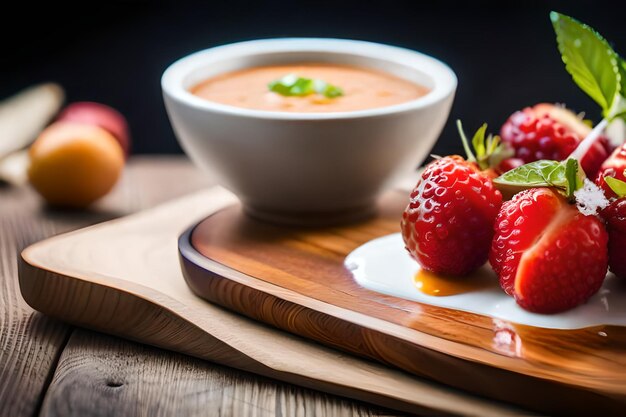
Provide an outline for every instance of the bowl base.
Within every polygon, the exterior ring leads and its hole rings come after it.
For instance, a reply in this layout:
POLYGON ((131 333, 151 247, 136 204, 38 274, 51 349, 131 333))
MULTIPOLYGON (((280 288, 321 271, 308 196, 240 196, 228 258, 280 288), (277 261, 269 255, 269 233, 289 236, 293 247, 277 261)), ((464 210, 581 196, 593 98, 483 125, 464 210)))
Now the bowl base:
POLYGON ((325 212, 288 212, 255 208, 251 206, 244 206, 243 209, 245 214, 257 220, 274 224, 289 226, 301 226, 310 227, 333 226, 349 224, 359 222, 370 218, 374 216, 377 208, 375 204, 368 204, 368 205, 347 209, 325 212))

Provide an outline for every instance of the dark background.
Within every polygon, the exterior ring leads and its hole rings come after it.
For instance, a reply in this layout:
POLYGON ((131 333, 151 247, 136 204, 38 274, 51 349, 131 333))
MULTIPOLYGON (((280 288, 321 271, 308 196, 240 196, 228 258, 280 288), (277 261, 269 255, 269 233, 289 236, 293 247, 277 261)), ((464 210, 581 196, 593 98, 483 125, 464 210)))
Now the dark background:
POLYGON ((594 103, 575 86, 561 64, 548 14, 551 9, 572 15, 598 29, 622 54, 626 53, 626 8, 617 1, 524 2, 340 1, 243 2, 230 0, 218 2, 108 2, 94 7, 92 2, 69 6, 47 6, 24 4, 15 12, 3 12, 0 99, 36 82, 56 81, 66 89, 68 101, 86 100, 103 102, 120 110, 130 121, 134 153, 161 153, 180 152, 166 116, 160 93, 160 75, 169 64, 186 54, 216 45, 259 38, 301 36, 339 37, 374 41, 411 48, 439 58, 451 66, 459 78, 457 97, 443 135, 433 152, 439 154, 462 152, 453 123, 458 117, 463 120, 467 130, 473 130, 486 120, 495 132, 513 111, 543 101, 565 103, 577 111, 584 111, 597 121, 599 112, 594 103))

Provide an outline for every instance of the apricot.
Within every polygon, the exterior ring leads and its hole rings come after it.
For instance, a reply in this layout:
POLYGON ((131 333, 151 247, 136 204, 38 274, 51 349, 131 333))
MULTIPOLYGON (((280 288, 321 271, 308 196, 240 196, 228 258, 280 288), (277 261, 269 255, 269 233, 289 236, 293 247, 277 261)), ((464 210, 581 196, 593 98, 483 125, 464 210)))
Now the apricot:
POLYGON ((49 204, 56 206, 82 208, 87 206, 110 191, 120 177, 125 161, 123 149, 113 135, 101 127, 85 124, 69 122, 55 122, 43 131, 30 148, 29 153, 31 162, 28 172, 30 182, 49 204))
POLYGON ((64 121, 95 125, 105 129, 117 139, 124 151, 125 156, 129 156, 131 139, 127 122, 124 116, 116 110, 104 104, 93 102, 76 102, 70 104, 63 109, 57 118, 57 121, 64 121))

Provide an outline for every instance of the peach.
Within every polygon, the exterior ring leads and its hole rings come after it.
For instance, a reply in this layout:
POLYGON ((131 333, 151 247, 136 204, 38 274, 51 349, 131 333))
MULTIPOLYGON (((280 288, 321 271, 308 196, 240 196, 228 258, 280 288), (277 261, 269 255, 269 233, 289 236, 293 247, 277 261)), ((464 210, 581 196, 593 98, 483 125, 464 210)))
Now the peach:
POLYGON ((56 206, 82 208, 87 206, 110 191, 120 176, 125 162, 123 150, 116 138, 106 130, 98 126, 69 122, 55 122, 43 131, 30 148, 29 153, 31 161, 28 173, 30 182, 49 204, 56 206))
POLYGON ((94 102, 75 102, 65 107, 56 120, 95 125, 105 129, 113 135, 119 142, 124 152, 125 156, 128 156, 130 151, 130 136, 127 122, 123 115, 113 108, 106 105, 94 102))

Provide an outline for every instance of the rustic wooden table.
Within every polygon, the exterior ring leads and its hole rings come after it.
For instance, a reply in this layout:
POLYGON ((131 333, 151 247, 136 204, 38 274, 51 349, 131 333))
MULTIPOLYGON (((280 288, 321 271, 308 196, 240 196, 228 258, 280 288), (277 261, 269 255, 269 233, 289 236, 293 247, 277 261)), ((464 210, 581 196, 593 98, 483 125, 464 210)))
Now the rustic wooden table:
POLYGON ((138 211, 210 185, 212 181, 181 157, 136 157, 130 161, 123 179, 113 192, 89 211, 60 211, 47 208, 29 187, 0 186, 0 416, 118 416, 125 415, 158 416, 168 415, 237 416, 255 415, 307 416, 390 415, 388 411, 352 401, 260 377, 193 358, 68 325, 33 311, 22 299, 18 284, 17 258, 22 248, 43 238, 138 211))

